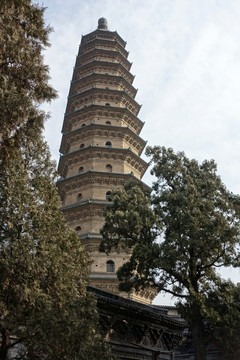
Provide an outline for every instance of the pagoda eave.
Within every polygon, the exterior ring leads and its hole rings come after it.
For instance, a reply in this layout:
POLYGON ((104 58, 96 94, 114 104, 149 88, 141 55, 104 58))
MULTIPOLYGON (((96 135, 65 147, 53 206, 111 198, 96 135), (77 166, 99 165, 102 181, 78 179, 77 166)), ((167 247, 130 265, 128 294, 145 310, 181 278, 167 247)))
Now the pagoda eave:
POLYGON ((82 36, 81 45, 84 45, 90 41, 99 37, 99 39, 104 39, 114 41, 118 41, 125 49, 126 43, 127 42, 123 40, 119 34, 115 31, 114 32, 97 29, 97 30, 94 31, 86 35, 82 36))
POLYGON ((73 190, 79 188, 83 186, 96 184, 97 185, 109 185, 115 187, 124 187, 124 185, 130 182, 133 182, 140 185, 141 184, 144 188, 150 192, 151 188, 148 185, 144 183, 138 178, 131 173, 118 173, 114 172, 110 173, 101 171, 96 171, 91 170, 66 178, 57 180, 57 185, 61 198, 65 192, 73 190))
POLYGON ((131 163, 134 168, 139 171, 142 177, 147 169, 148 163, 143 160, 130 149, 104 147, 96 146, 90 146, 83 148, 67 154, 63 155, 60 157, 58 170, 60 174, 64 177, 66 176, 66 172, 68 167, 74 164, 86 160, 95 159, 105 159, 109 161, 115 161, 116 159, 120 159, 124 162, 131 163))
POLYGON ((108 39, 94 38, 94 39, 87 43, 82 45, 79 49, 79 51, 78 55, 80 55, 86 53, 90 49, 96 47, 100 47, 118 50, 122 53, 123 56, 128 57, 129 53, 119 42, 113 42, 113 41, 108 39))
POLYGON ((102 84, 106 84, 109 88, 112 86, 117 86, 123 91, 125 87, 127 93, 129 93, 131 97, 135 98, 137 91, 138 90, 134 88, 131 83, 126 80, 123 76, 119 75, 115 75, 99 73, 93 72, 72 82, 69 94, 69 98, 70 97, 74 94, 82 92, 81 91, 81 87, 84 91, 84 87, 90 86, 91 88, 93 83, 97 83, 97 81, 101 82, 102 84))
POLYGON ((80 204, 73 204, 72 207, 65 207, 61 208, 67 221, 70 222, 78 221, 80 223, 86 222, 86 219, 94 219, 98 218, 102 219, 102 216, 103 218, 106 207, 106 205, 110 204, 107 200, 105 204, 96 202, 90 202, 82 205, 80 204))
POLYGON ((114 139, 118 138, 119 139, 128 141, 130 147, 136 150, 137 155, 140 156, 146 144, 144 140, 128 127, 109 125, 91 123, 83 127, 80 127, 67 133, 64 133, 65 136, 62 139, 60 149, 60 153, 64 154, 68 153, 71 145, 72 144, 78 141, 82 142, 93 136, 103 136, 114 139))
POLYGON ((108 107, 104 105, 92 104, 88 106, 83 108, 82 108, 70 113, 66 113, 64 119, 62 132, 65 133, 71 131, 73 124, 82 120, 86 122, 86 120, 91 119, 91 123, 93 117, 96 116, 114 117, 117 119, 123 119, 127 125, 133 127, 137 134, 140 133, 144 124, 141 120, 132 113, 128 108, 118 107, 108 107))
MULTIPOLYGON (((76 67, 78 67, 84 65, 84 64, 92 61, 92 59, 96 58, 100 56, 101 56, 101 60, 103 58, 110 59, 115 62, 123 63, 125 68, 129 71, 130 71, 132 64, 130 61, 117 50, 110 50, 104 49, 94 48, 85 53, 77 56, 76 67)), ((110 60, 105 60, 108 61, 110 60)))
POLYGON ((110 73, 111 75, 111 71, 115 73, 115 74, 122 75, 131 83, 132 83, 134 79, 134 75, 133 75, 124 67, 122 63, 118 63, 114 62, 99 60, 94 60, 92 61, 87 63, 81 66, 77 67, 75 67, 75 70, 73 76, 73 81, 74 81, 85 74, 89 74, 90 70, 91 71, 106 73, 110 73))
POLYGON ((88 208, 93 206, 96 207, 102 207, 105 209, 107 204, 108 206, 110 203, 110 201, 99 199, 94 199, 90 198, 85 201, 77 203, 76 203, 66 206, 61 207, 61 209, 63 212, 72 211, 72 209, 75 209, 80 207, 83 208, 88 208))
POLYGON ((109 89, 97 87, 91 87, 93 88, 87 89, 69 97, 68 105, 66 111, 67 113, 75 111, 79 109, 84 108, 86 102, 93 103, 100 101, 106 102, 105 106, 110 106, 115 107, 109 103, 113 102, 121 106, 119 107, 124 107, 128 108, 137 116, 141 108, 141 106, 125 91, 121 90, 109 89))

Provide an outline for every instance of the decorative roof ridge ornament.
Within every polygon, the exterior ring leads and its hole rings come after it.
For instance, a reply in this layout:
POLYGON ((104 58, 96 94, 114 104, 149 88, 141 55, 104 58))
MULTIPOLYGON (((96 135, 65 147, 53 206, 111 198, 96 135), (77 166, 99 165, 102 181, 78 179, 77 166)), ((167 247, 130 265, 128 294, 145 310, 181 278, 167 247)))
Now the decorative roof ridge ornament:
POLYGON ((98 20, 98 29, 107 31, 108 29, 107 19, 106 19, 102 17, 98 20))

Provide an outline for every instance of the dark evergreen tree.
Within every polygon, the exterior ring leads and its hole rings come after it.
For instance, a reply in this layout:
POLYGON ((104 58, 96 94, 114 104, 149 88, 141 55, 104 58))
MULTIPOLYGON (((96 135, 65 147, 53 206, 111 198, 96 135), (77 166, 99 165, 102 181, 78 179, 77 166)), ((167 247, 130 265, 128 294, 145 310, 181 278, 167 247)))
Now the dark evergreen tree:
POLYGON ((0 326, 1 335, 0 342, 0 360, 6 360, 11 354, 11 360, 23 355, 30 359, 107 359, 111 358, 105 350, 101 338, 98 334, 96 305, 92 295, 86 292, 86 287, 88 283, 88 257, 84 249, 80 244, 77 234, 68 228, 60 210, 60 203, 55 184, 56 179, 55 166, 50 160, 50 156, 46 146, 42 141, 41 136, 36 135, 34 141, 26 140, 17 152, 12 148, 7 162, 2 160, 0 170, 0 275, 0 311, 1 315, 0 326))
POLYGON ((55 92, 48 84, 49 75, 47 66, 43 64, 42 50, 48 43, 49 27, 45 27, 43 17, 44 9, 28 0, 1 0, 0 5, 0 290, 0 360, 29 359, 67 359, 71 360, 100 359, 112 359, 98 331, 98 319, 95 300, 92 295, 87 293, 89 259, 85 251, 81 245, 77 234, 69 229, 60 210, 60 202, 55 185, 56 181, 55 165, 50 159, 49 150, 43 140, 42 131, 46 115, 39 107, 43 101, 49 101, 55 97, 55 92))
POLYGON ((240 220, 239 211, 229 198, 229 194, 216 172, 216 164, 212 161, 204 161, 201 165, 195 160, 189 160, 184 153, 175 154, 171 149, 157 147, 148 148, 147 153, 153 164, 152 173, 156 178, 150 200, 142 190, 136 187, 129 187, 124 191, 119 190, 112 194, 113 205, 108 211, 105 225, 102 230, 104 240, 102 246, 107 252, 114 246, 118 246, 124 241, 126 246, 133 247, 131 259, 118 272, 119 279, 124 281, 120 288, 129 290, 130 287, 153 286, 159 291, 165 291, 178 298, 180 308, 191 327, 195 350, 195 360, 205 360, 203 332, 203 319, 206 294, 220 279, 216 269, 222 266, 229 266, 237 257, 237 246, 239 242, 240 220))
POLYGON ((32 4, 30 0, 1 0, 0 5, 0 146, 17 145, 19 137, 33 137, 43 126, 45 118, 45 114, 39 109, 39 105, 44 102, 52 100, 56 95, 55 90, 48 84, 49 76, 48 67, 44 64, 43 59, 42 50, 49 45, 48 38, 51 28, 44 25, 44 8, 32 4))

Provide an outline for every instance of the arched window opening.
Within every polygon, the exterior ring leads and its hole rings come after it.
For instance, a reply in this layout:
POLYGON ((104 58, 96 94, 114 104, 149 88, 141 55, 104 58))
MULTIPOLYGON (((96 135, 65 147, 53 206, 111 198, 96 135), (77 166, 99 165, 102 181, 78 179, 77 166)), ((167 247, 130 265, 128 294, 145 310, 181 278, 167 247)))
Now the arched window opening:
POLYGON ((105 145, 109 147, 112 147, 112 143, 109 141, 107 141, 105 145))
POLYGON ((106 194, 106 199, 109 201, 111 201, 111 191, 107 191, 106 194))
POLYGON ((77 201, 79 202, 82 198, 82 193, 79 193, 77 196, 77 201))
POLYGON ((82 123, 82 127, 86 126, 85 122, 83 125, 82 123))
POLYGON ((106 125, 107 124, 111 125, 111 122, 110 121, 106 121, 106 125))
POLYGON ((105 106, 110 106, 110 103, 106 103, 105 106))
POLYGON ((79 230, 80 232, 82 228, 81 227, 81 226, 77 226, 75 229, 75 231, 79 232, 79 230))
POLYGON ((107 172, 112 172, 112 165, 111 164, 107 164, 106 167, 107 172))
POLYGON ((111 272, 111 273, 115 272, 115 264, 112 260, 108 260, 106 263, 106 272, 111 272))
POLYGON ((79 167, 79 171, 77 172, 82 173, 84 171, 84 167, 80 166, 82 167, 79 167))
POLYGON ((86 146, 82 143, 80 146, 80 149, 85 147, 86 146))

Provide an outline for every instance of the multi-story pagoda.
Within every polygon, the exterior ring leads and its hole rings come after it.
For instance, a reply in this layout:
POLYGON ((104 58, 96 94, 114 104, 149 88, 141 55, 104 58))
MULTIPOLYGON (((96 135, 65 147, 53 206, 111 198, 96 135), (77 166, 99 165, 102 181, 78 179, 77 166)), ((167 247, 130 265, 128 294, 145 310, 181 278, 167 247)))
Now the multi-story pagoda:
MULTIPOLYGON (((125 48, 126 43, 117 33, 108 30, 106 19, 102 18, 98 22, 98 29, 89 34, 82 37, 71 83, 63 126, 63 135, 60 149, 61 155, 59 163, 59 170, 61 178, 58 182, 58 188, 63 204, 62 209, 71 228, 76 230, 82 242, 89 252, 92 262, 90 271, 91 283, 95 287, 112 292, 119 293, 116 271, 131 255, 125 252, 112 252, 109 256, 98 251, 101 240, 100 230, 104 223, 103 211, 110 200, 110 195, 113 188, 122 187, 129 181, 135 181, 140 183, 148 165, 140 156, 146 143, 139 135, 143 125, 142 121, 137 117, 141 107, 135 100, 137 91, 132 85, 134 77, 130 72, 131 64, 128 60, 128 53, 125 48)), ((130 298, 150 304, 155 294, 149 290, 130 294, 130 298)))

